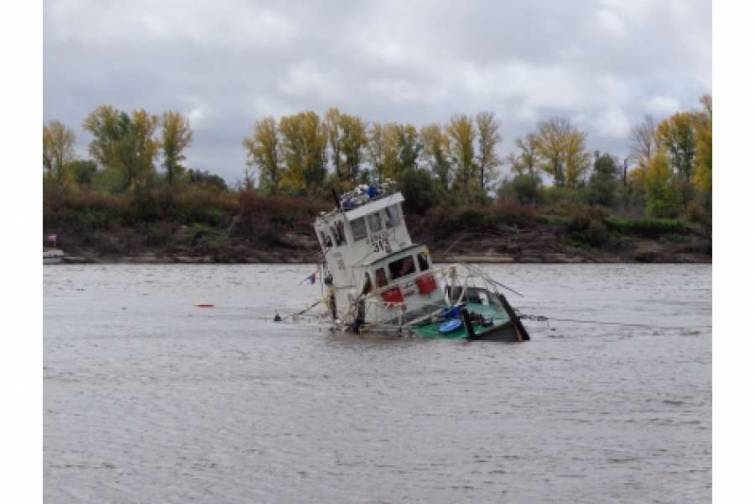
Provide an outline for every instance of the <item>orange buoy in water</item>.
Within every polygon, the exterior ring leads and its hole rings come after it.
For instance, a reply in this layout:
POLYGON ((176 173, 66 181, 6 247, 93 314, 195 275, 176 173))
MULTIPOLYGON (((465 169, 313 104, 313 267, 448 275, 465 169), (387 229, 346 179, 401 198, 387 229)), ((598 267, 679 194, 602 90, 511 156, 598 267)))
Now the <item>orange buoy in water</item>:
POLYGON ((215 307, 213 306, 215 305, 211 304, 204 303, 194 304, 195 307, 206 308, 215 307))

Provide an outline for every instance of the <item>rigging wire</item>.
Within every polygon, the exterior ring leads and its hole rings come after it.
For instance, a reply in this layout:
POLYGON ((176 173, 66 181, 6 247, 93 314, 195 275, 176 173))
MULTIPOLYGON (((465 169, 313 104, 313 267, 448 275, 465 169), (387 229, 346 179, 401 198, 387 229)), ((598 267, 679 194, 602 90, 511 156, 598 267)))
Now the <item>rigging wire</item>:
POLYGON ((543 315, 527 314, 520 314, 519 317, 526 320, 543 321, 547 322, 550 321, 564 322, 581 323, 602 325, 643 328, 650 329, 670 329, 687 330, 701 328, 710 328, 713 326, 707 325, 690 327, 688 326, 677 326, 655 325, 636 323, 629 323, 608 321, 584 319, 565 318, 557 317, 551 317, 543 315))
POLYGON ((482 278, 486 280, 495 285, 497 285, 521 297, 525 297, 523 294, 513 289, 494 279, 480 268, 474 265, 470 264, 461 264, 465 267, 470 271, 478 275, 482 278))

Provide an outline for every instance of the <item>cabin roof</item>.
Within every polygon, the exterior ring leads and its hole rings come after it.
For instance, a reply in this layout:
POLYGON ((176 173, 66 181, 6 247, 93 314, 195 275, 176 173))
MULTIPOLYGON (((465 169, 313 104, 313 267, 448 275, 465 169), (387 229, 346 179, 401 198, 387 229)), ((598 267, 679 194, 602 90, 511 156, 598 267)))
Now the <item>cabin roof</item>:
POLYGON ((418 249, 422 249, 427 247, 425 245, 420 243, 421 244, 413 244, 406 247, 402 249, 392 253, 364 263, 362 263, 361 267, 367 267, 375 265, 375 264, 397 258, 407 254, 408 252, 412 252, 418 249))
POLYGON ((359 218, 384 208, 404 201, 403 195, 400 193, 394 193, 387 196, 373 199, 363 205, 351 210, 346 211, 344 214, 348 221, 352 221, 359 218))

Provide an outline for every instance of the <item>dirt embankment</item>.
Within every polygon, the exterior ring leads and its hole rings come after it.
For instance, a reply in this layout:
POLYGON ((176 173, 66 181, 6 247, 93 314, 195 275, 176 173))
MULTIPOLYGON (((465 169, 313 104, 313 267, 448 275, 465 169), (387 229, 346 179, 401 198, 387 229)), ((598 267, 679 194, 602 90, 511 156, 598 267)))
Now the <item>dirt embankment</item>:
MULTIPOLYGON (((127 262, 298 263, 319 261, 321 256, 311 223, 321 211, 330 209, 331 203, 315 199, 263 196, 253 192, 235 193, 188 189, 178 193, 164 192, 105 195, 94 192, 46 193, 44 200, 44 233, 58 235, 58 246, 68 254, 68 261, 91 262, 127 262)), ((407 214, 407 225, 414 242, 428 244, 436 261, 507 262, 711 262, 710 226, 673 219, 633 219, 613 216, 604 209, 577 205, 556 211, 517 205, 485 205, 468 207, 433 207, 421 215, 407 214)))
MULTIPOLYGON (((413 230, 414 241, 428 244, 436 262, 538 263, 631 262, 711 263, 711 244, 708 238, 693 232, 650 237, 633 234, 610 233, 605 240, 599 239, 600 243, 591 244, 563 227, 544 224, 524 229, 514 226, 492 230, 458 230, 439 236, 433 236, 432 230, 413 230)), ((151 230, 120 229, 103 232, 83 240, 74 235, 62 234, 60 246, 67 252, 69 262, 204 263, 307 263, 320 261, 320 252, 313 232, 308 229, 283 231, 272 243, 247 239, 242 236, 186 226, 178 226, 172 230, 163 229, 164 234, 158 245, 151 230)))

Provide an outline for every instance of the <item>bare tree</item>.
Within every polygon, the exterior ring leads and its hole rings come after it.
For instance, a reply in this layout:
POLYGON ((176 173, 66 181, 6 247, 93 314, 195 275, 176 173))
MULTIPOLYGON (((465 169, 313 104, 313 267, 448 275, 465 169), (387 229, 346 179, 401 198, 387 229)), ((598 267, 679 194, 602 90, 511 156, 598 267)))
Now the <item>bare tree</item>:
POLYGON ((499 132, 500 125, 492 112, 479 112, 475 118, 478 132, 478 153, 477 160, 479 168, 481 190, 486 193, 489 185, 498 175, 497 169, 502 163, 496 152, 497 145, 501 142, 502 138, 499 132))
POLYGON ((519 150, 519 154, 511 153, 506 158, 513 171, 518 175, 525 175, 534 176, 535 172, 541 161, 537 148, 537 138, 535 134, 531 133, 522 138, 518 138, 513 142, 519 150))
POLYGON ((629 145, 630 155, 630 159, 637 163, 640 167, 647 168, 658 147, 657 133, 657 126, 654 120, 650 115, 646 115, 641 123, 633 127, 630 133, 630 141, 629 145))

